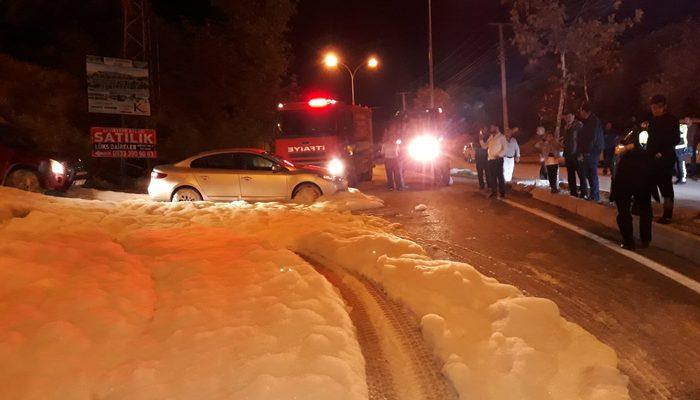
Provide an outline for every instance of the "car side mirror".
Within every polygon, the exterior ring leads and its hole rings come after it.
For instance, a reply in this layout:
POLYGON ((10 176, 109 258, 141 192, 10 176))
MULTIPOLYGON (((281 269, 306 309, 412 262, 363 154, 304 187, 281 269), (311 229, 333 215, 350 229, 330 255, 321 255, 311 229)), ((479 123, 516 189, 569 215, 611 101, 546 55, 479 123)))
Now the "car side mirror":
POLYGON ((276 173, 281 172, 285 169, 280 165, 278 164, 274 164, 271 169, 273 173, 276 173))

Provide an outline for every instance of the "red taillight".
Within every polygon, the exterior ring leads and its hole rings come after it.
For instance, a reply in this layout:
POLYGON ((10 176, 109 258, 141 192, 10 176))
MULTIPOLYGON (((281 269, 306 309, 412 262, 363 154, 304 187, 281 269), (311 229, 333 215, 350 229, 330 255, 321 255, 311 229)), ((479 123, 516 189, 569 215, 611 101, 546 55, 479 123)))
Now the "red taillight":
POLYGON ((167 175, 167 174, 160 172, 156 171, 152 171, 151 178, 154 179, 162 179, 168 176, 167 175))

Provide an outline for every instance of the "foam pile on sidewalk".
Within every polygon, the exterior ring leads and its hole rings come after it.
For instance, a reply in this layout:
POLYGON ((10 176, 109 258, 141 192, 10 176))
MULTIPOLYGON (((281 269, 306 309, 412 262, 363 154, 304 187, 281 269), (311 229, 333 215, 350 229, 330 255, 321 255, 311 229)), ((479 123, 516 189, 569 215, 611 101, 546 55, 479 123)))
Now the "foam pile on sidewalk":
POLYGON ((515 288, 483 276, 469 265, 428 259, 420 246, 389 233, 383 219, 340 212, 380 204, 371 199, 339 199, 307 207, 280 203, 166 204, 137 200, 114 202, 48 198, 0 188, 0 245, 4 256, 0 261, 0 397, 7 398, 247 398, 361 399, 367 397, 362 357, 348 317, 336 292, 293 251, 327 264, 363 275, 381 285, 392 298, 402 302, 419 317, 425 335, 462 399, 628 399, 626 378, 617 369, 616 353, 580 328, 564 320, 553 302, 524 296, 515 288))

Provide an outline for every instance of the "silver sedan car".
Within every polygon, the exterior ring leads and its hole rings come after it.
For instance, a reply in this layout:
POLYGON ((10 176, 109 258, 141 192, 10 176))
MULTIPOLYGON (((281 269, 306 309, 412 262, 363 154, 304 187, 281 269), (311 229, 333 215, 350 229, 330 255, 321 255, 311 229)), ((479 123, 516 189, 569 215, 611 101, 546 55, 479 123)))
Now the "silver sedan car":
POLYGON ((231 201, 240 199, 254 201, 293 201, 306 204, 314 202, 318 197, 347 189, 347 181, 341 177, 332 176, 326 169, 313 166, 299 166, 261 150, 255 149, 222 149, 199 154, 175 164, 157 166, 153 169, 148 190, 151 199, 159 201, 231 201))

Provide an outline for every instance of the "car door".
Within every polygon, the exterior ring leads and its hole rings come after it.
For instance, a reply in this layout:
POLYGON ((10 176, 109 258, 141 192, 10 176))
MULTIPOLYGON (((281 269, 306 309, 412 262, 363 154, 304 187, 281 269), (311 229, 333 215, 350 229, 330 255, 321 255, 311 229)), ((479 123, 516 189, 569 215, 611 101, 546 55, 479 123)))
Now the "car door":
POLYGON ((248 200, 280 200, 285 199, 290 195, 290 191, 287 186, 289 174, 287 169, 279 165, 276 161, 258 154, 246 153, 241 153, 238 156, 243 169, 240 171, 240 181, 242 197, 248 200))
POLYGON ((238 173, 239 165, 234 153, 220 153, 202 157, 191 162, 191 172, 194 176, 205 197, 212 200, 234 200, 239 199, 241 194, 240 181, 238 173))

